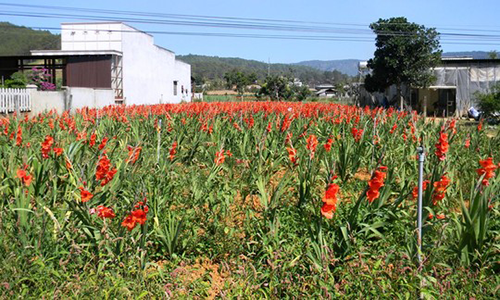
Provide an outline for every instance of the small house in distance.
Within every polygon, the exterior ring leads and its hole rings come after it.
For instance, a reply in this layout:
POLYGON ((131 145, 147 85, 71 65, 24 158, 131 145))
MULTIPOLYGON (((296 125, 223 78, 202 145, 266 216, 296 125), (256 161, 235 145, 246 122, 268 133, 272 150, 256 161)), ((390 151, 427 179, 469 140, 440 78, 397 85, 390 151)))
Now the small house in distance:
POLYGON ((135 104, 146 104, 177 103, 191 100, 191 66, 176 59, 175 53, 154 44, 153 36, 121 22, 91 22, 87 23, 61 23, 61 50, 31 50, 31 56, 0 57, 0 66, 4 66, 2 75, 7 76, 17 71, 30 69, 34 66, 45 67, 52 76, 52 81, 56 84, 57 77, 62 78, 62 85, 74 88, 112 89, 114 93, 114 103, 135 104))
POLYGON ((464 115, 471 106, 477 106, 475 93, 486 93, 490 92, 492 87, 500 81, 500 59, 473 59, 469 57, 443 57, 439 66, 433 69, 434 75, 436 79, 434 84, 424 89, 412 89, 411 101, 412 106, 422 111, 426 105, 427 114, 434 114, 439 116, 464 115))
POLYGON ((314 93, 316 97, 325 98, 333 98, 333 97, 337 96, 337 92, 334 86, 330 84, 320 84, 322 85, 317 85, 316 84, 314 93))
MULTIPOLYGON (((433 84, 426 88, 409 88, 403 85, 403 94, 411 108, 421 112, 426 111, 428 115, 445 116, 450 116, 454 115, 459 116, 466 115, 468 110, 472 106, 477 106, 476 97, 476 93, 488 93, 494 85, 500 82, 500 59, 474 59, 471 57, 443 57, 439 65, 432 70, 434 74, 435 80, 433 84)), ((369 94, 362 88, 360 88, 360 95, 358 100, 361 105, 382 104, 382 99, 387 98, 390 103, 399 103, 396 98, 396 89, 394 85, 386 90, 385 95, 380 93, 369 94)), ((369 72, 365 64, 359 64, 360 76, 369 72)))

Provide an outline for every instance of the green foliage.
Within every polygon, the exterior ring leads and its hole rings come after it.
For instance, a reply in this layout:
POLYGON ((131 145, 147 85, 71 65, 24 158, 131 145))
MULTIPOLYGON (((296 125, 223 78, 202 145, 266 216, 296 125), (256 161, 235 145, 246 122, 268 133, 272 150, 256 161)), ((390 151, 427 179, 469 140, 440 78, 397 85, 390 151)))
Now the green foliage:
POLYGON ((401 96, 401 85, 406 84, 416 87, 425 87, 432 83, 433 77, 430 69, 439 63, 441 54, 438 36, 438 32, 433 28, 426 28, 422 25, 408 22, 406 18, 400 17, 387 19, 380 19, 376 22, 371 24, 370 27, 377 36, 376 40, 374 57, 368 61, 368 67, 372 69, 373 73, 368 75, 365 79, 365 85, 367 90, 371 92, 376 91, 383 91, 388 87, 394 84, 398 87, 398 96, 401 96))
POLYGON ((61 45, 60 35, 55 35, 47 31, 34 30, 30 28, 21 26, 17 26, 7 22, 0 22, 0 55, 29 55, 31 50, 55 50, 60 49, 61 45))
POLYGON ((13 73, 10 78, 10 79, 5 80, 5 87, 8 88, 25 88, 28 83, 28 79, 26 75, 22 72, 18 71, 18 72, 13 73))
POLYGON ((240 71, 236 69, 234 69, 229 72, 225 74, 224 75, 224 80, 225 78, 227 84, 227 88, 232 89, 234 88, 235 90, 240 96, 244 93, 247 86, 255 82, 257 77, 255 73, 252 73, 248 74, 244 72, 240 71))
POLYGON ((479 107, 482 112, 483 116, 487 118, 499 118, 500 110, 500 83, 498 83, 494 86, 493 86, 490 93, 476 93, 475 96, 479 104, 479 107))
POLYGON ((499 174, 490 178, 490 187, 475 191, 472 183, 482 179, 477 175, 478 160, 490 155, 498 163, 500 137, 491 138, 474 127, 457 125, 455 134, 449 123, 426 122, 417 115, 324 103, 249 103, 203 103, 128 107, 118 106, 99 110, 85 109, 75 115, 47 113, 26 120, 11 116, 0 120, 0 149, 0 298, 165 298, 252 297, 313 299, 330 297, 350 299, 388 297, 413 299, 420 292, 432 298, 498 298, 500 245, 499 174), (428 211, 445 218, 424 219, 424 264, 420 267, 415 264, 415 200, 410 196, 417 180, 415 148, 420 137, 428 153, 424 179, 429 180, 424 201, 428 211), (321 215, 325 186, 335 181, 339 186, 338 200, 332 220, 321 215), (372 172, 381 165, 387 166, 387 174, 378 198, 370 203, 366 194, 372 172), (117 171, 112 180, 103 186, 96 179, 96 165, 105 151, 117 171), (143 200, 149 208, 146 222, 129 231, 121 223, 143 200), (451 181, 444 199, 433 205, 433 181, 445 172, 451 181), (443 130, 449 134, 449 153, 442 162, 434 154, 436 139, 443 130), (64 148, 60 157, 52 150, 47 159, 41 156, 42 143, 48 134, 54 138, 54 147, 64 148), (104 219, 95 214, 99 204, 111 208, 117 216, 104 219), (16 173, 23 168, 34 178, 28 187, 16 173), (79 188, 83 186, 93 193, 92 199, 83 203, 79 188), (142 150, 136 163, 130 161, 132 147, 140 146, 142 150), (225 153, 225 162, 217 164, 214 159, 217 153, 225 153), (296 150, 296 163, 290 159, 289 146, 296 150), (105 136, 110 138, 105 147, 99 150, 99 143, 105 136), (353 128, 365 130, 358 139, 353 128), (464 148, 464 142, 470 138, 470 148, 464 148), (98 137, 92 144, 92 133, 98 137))
POLYGON ((267 97, 274 101, 291 100, 303 101, 304 100, 311 95, 311 93, 307 86, 299 86, 294 83, 294 79, 292 76, 276 75, 270 75, 265 79, 256 95, 258 98, 267 97))

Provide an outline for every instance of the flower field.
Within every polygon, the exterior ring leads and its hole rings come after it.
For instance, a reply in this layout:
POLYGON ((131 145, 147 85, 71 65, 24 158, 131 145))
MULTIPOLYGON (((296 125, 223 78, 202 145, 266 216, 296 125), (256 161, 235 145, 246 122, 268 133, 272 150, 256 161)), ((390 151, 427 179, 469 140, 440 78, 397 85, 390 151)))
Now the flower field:
POLYGON ((338 298, 383 297, 416 298, 420 292, 426 297, 493 298, 500 296, 500 169, 500 134, 482 124, 468 124, 452 119, 426 120, 415 113, 320 103, 226 102, 147 106, 114 106, 98 110, 84 109, 73 115, 48 113, 36 116, 5 117, 0 119, 0 255, 2 262, 0 277, 1 298, 92 298, 212 298, 310 297, 338 298), (424 169, 422 264, 418 261, 416 236, 418 163, 416 149, 421 143, 427 151, 424 169))

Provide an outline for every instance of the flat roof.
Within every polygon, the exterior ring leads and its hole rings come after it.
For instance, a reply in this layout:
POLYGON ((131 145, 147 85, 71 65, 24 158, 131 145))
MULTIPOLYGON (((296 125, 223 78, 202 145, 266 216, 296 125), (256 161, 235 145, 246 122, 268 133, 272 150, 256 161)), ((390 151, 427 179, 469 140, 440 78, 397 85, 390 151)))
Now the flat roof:
POLYGON ((122 56, 122 52, 115 50, 32 50, 30 51, 33 56, 67 56, 98 55, 115 55, 122 56))

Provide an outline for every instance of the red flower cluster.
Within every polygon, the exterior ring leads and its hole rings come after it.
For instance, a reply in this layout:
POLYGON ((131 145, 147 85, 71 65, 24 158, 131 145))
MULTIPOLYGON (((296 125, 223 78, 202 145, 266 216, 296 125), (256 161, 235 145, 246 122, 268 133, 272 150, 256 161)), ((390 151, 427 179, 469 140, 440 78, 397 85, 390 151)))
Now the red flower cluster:
POLYGON ((328 152, 332 149, 331 148, 333 143, 333 139, 331 138, 329 138, 324 146, 324 147, 327 153, 328 152))
POLYGON ((99 150, 102 150, 106 145, 109 139, 106 137, 104 137, 101 142, 99 146, 98 147, 99 150))
POLYGON ((128 152, 128 157, 127 162, 131 164, 134 164, 138 159, 140 155, 142 149, 143 148, 138 146, 136 147, 127 146, 128 152))
POLYGON ((116 216, 112 208, 106 207, 102 205, 98 205, 100 206, 97 206, 97 213, 98 217, 103 218, 113 218, 116 216))
POLYGON ((479 162, 482 167, 476 170, 479 176, 482 176, 484 173, 484 177, 482 181, 482 185, 487 186, 489 185, 489 179, 493 178, 495 175, 495 171, 498 167, 493 163, 492 157, 490 157, 484 160, 480 160, 479 162))
POLYGON ((225 162, 225 157, 224 153, 225 153, 223 149, 220 149, 222 150, 216 152, 214 161, 216 165, 220 165, 225 162))
POLYGON ((315 135, 311 135, 307 138, 306 142, 307 142, 306 148, 310 151, 310 158, 313 159, 314 157, 315 152, 318 144, 318 140, 316 136, 315 135))
POLYGON ((145 202, 140 201, 137 205, 135 205, 136 210, 132 211, 124 220, 121 224, 123 227, 127 228, 128 231, 132 231, 135 227, 137 224, 144 225, 144 224, 147 220, 147 214, 149 210, 148 206, 145 205, 145 202))
POLYGON ((22 130, 21 126, 18 126, 16 138, 16 146, 21 146, 22 144, 22 130))
POLYGON ((27 187, 31 184, 33 177, 24 169, 18 169, 17 172, 17 178, 21 179, 21 182, 27 187))
POLYGON ((374 172, 372 177, 368 183, 369 185, 369 189, 366 193, 366 195, 369 201, 369 203, 371 203, 380 196, 379 192, 382 186, 384 186, 384 181, 386 177, 387 174, 385 172, 388 168, 384 166, 381 166, 374 172))
POLYGON ((293 164, 295 165, 296 164, 298 159, 297 156, 297 150, 295 148, 291 147, 287 147, 288 155, 289 158, 292 163, 293 164))
POLYGON ((323 205, 321 209, 321 214, 328 219, 329 219, 333 218, 333 215, 336 210, 336 205, 338 200, 337 197, 337 193, 339 192, 340 188, 337 184, 331 183, 333 184, 329 184, 325 192, 325 194, 322 200, 323 201, 323 205))
POLYGON ((93 133, 90 138, 89 142, 89 146, 92 147, 95 145, 96 141, 96 137, 97 137, 95 133, 93 133))
POLYGON ((464 145, 467 150, 470 146, 470 138, 469 135, 465 141, 465 145, 464 145))
POLYGON ((105 186, 108 182, 112 180, 117 171, 117 169, 115 168, 111 168, 110 160, 107 158, 106 154, 105 154, 100 157, 96 171, 96 179, 97 181, 101 181, 101 186, 105 186))
MULTIPOLYGON (((415 186, 413 189, 412 193, 413 199, 417 199, 418 197, 418 186, 415 186)), ((427 186, 430 182, 429 180, 425 180, 424 182, 423 180, 423 191, 426 191, 427 187, 427 186)))
POLYGON ((351 132, 356 142, 359 142, 363 134, 363 129, 358 129, 354 127, 351 130, 351 132))
POLYGON ((443 175, 440 180, 441 181, 434 182, 434 187, 435 189, 433 195, 433 204, 434 206, 438 204, 438 201, 440 201, 444 199, 446 192, 447 187, 448 187, 451 182, 445 175, 443 175))
POLYGON ((41 143, 41 149, 42 157, 45 159, 49 158, 49 154, 54 143, 54 139, 51 136, 47 135, 44 141, 44 142, 41 143))
POLYGON ((442 132, 441 132, 439 140, 435 145, 436 149, 435 153, 439 160, 442 161, 446 158, 446 153, 448 152, 449 148, 448 140, 448 136, 446 133, 442 132))
POLYGON ((174 141, 171 148, 169 152, 169 157, 172 162, 174 158, 176 153, 177 153, 177 150, 176 149, 178 145, 177 141, 174 141))
POLYGON ((89 201, 93 198, 93 194, 87 190, 82 186, 80 187, 79 188, 81 197, 81 201, 84 203, 89 201))

